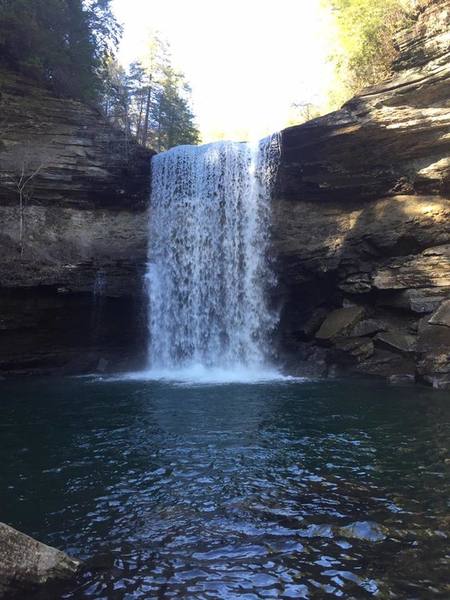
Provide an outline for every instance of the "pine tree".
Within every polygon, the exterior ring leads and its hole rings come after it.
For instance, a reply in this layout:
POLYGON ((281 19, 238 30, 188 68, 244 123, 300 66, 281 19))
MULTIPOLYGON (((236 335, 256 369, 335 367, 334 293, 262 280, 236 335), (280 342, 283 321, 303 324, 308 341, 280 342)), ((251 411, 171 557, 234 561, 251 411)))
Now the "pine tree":
POLYGON ((171 66, 167 66, 164 71, 164 76, 159 96, 158 117, 158 129, 156 137, 156 149, 161 150, 166 150, 176 145, 185 144, 196 144, 199 140, 199 133, 194 123, 194 116, 189 105, 189 96, 191 91, 185 80, 184 75, 177 71, 171 66))
POLYGON ((92 101, 100 95, 103 81, 102 73, 118 39, 120 30, 109 8, 110 0, 0 0, 0 61, 7 66, 24 74, 49 87, 57 94, 92 101))
POLYGON ((199 142, 199 133, 194 122, 194 117, 190 107, 190 97, 191 91, 183 74, 173 68, 168 44, 156 33, 152 33, 149 38, 146 51, 141 62, 135 62, 131 64, 128 77, 129 101, 129 113, 131 128, 138 142, 160 151, 166 150, 176 145, 183 144, 194 144, 199 142))

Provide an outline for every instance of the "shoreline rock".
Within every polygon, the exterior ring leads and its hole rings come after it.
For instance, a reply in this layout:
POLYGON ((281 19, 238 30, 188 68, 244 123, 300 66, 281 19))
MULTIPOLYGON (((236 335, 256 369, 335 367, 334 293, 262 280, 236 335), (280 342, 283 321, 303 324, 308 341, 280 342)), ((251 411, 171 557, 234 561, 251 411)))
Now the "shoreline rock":
POLYGON ((0 598, 13 598, 15 595, 29 593, 54 582, 67 580, 74 577, 81 565, 80 561, 71 558, 61 551, 40 542, 26 535, 3 523, 0 523, 0 598))

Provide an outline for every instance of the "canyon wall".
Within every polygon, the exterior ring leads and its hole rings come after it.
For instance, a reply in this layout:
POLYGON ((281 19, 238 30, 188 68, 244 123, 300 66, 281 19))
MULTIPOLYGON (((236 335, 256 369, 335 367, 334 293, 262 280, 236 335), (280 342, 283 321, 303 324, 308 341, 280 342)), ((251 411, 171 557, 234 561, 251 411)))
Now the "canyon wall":
POLYGON ((282 304, 281 343, 288 363, 299 371, 323 374, 343 370, 387 376, 393 381, 422 380, 441 388, 450 384, 450 10, 449 0, 422 3, 414 25, 398 34, 399 57, 393 67, 393 76, 381 85, 367 89, 344 105, 341 110, 284 131, 282 137, 282 155, 274 211, 274 233, 282 304))
MULTIPOLYGON (((394 382, 418 380, 441 388, 450 385, 450 200, 450 0, 421 1, 414 24, 398 34, 399 55, 389 80, 360 94, 338 111, 282 132, 282 155, 273 207, 273 249, 279 271, 276 297, 281 317, 276 342, 280 358, 289 370, 302 374, 321 375, 345 372, 382 375, 394 382)), ((48 92, 11 73, 0 73, 0 373, 84 372, 133 368, 145 360, 145 305, 142 301, 147 240, 147 216, 151 154, 111 127, 96 111, 77 102, 52 97, 48 92)))
POLYGON ((145 329, 141 298, 146 257, 147 223, 151 153, 135 144, 109 125, 98 112, 78 102, 53 97, 45 90, 14 74, 2 72, 0 76, 0 250, 0 371, 11 373, 81 372, 133 366, 144 353, 145 329))

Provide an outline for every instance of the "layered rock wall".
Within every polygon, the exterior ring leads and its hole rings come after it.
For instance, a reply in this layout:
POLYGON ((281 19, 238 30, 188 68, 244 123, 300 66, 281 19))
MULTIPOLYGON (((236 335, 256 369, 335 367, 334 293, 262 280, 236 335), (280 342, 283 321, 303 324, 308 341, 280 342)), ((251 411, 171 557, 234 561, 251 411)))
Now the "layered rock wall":
MULTIPOLYGON (((390 80, 362 92, 339 111, 283 131, 281 161, 273 207, 273 232, 279 284, 276 297, 281 313, 277 344, 286 366, 303 374, 322 374, 346 371, 383 375, 396 382, 418 380, 442 387, 450 383, 450 325, 449 320, 450 252, 449 201, 450 183, 450 0, 422 0, 414 24, 398 34, 399 53, 390 80)), ((146 333, 142 283, 146 260, 150 154, 113 129, 96 111, 76 102, 52 97, 47 92, 14 75, 2 73, 0 83, 0 371, 9 373, 78 372, 134 367, 143 359, 146 333)))
POLYGON ((282 316, 281 342, 291 367, 296 364, 299 372, 335 372, 343 369, 388 376, 395 381, 420 379, 439 387, 450 384, 450 327, 446 319, 435 316, 445 314, 450 292, 450 3, 446 0, 422 3, 414 25, 398 35, 399 55, 392 78, 381 85, 366 90, 338 111, 283 132, 281 165, 274 208, 275 249, 278 257, 282 316), (319 334, 321 326, 331 332, 327 337, 319 334))
POLYGON ((114 129, 96 111, 77 102, 53 97, 46 91, 11 73, 0 73, 0 262, 0 371, 11 373, 79 372, 109 368, 130 368, 144 351, 145 321, 142 305, 143 272, 145 268, 150 168, 150 152, 136 145, 121 132, 114 129))

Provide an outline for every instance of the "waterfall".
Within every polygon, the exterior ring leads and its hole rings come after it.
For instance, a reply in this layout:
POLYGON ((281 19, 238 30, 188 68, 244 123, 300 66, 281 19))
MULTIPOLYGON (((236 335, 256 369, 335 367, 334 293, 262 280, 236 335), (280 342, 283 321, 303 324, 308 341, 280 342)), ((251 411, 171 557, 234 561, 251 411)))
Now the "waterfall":
POLYGON ((91 339, 93 345, 98 344, 101 331, 102 321, 102 315, 104 306, 105 298, 104 294, 106 289, 107 279, 104 269, 101 268, 96 271, 92 290, 92 307, 90 331, 91 339))
POLYGON ((147 277, 149 316, 149 366, 151 370, 178 369, 200 364, 203 368, 238 369, 260 369, 265 367, 269 358, 269 339, 278 318, 268 307, 267 294, 274 281, 268 258, 270 235, 270 193, 279 158, 279 137, 275 135, 254 144, 246 143, 220 142, 199 146, 179 146, 152 158, 152 187, 149 234, 149 255, 147 277))

